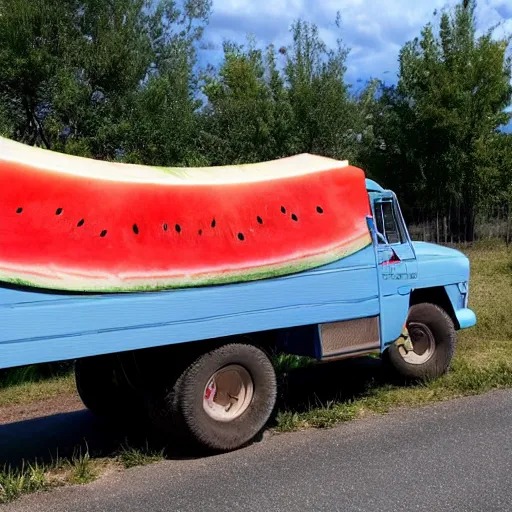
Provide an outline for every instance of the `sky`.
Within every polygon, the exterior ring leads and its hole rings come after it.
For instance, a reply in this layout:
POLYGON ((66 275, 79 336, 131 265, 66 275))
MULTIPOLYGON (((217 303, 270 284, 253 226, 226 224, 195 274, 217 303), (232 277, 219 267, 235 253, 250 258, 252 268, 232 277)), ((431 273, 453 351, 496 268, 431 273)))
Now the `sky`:
MULTIPOLYGON (((211 63, 218 63, 221 58, 222 41, 226 39, 244 42, 248 33, 264 44, 273 43, 278 47, 290 43, 289 29, 292 22, 299 17, 316 24, 324 41, 334 46, 337 37, 341 35, 346 46, 351 49, 347 63, 347 81, 357 87, 358 82, 373 78, 379 78, 389 83, 395 83, 398 69, 398 53, 403 44, 417 36, 424 25, 433 19, 433 11, 456 5, 459 0, 213 0, 213 12, 205 36, 213 48, 204 52, 202 58, 211 63), (341 13, 342 23, 340 34, 335 24, 337 10, 341 13)), ((479 0, 477 7, 478 29, 485 30, 500 22, 503 26, 496 30, 512 32, 512 0, 479 0)))

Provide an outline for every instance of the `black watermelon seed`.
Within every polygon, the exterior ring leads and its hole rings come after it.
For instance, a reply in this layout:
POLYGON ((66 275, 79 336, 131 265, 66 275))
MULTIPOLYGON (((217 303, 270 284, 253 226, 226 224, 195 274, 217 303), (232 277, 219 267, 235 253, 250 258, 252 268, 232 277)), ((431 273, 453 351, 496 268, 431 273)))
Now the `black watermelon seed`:
POLYGON ((241 241, 245 241, 243 240, 245 239, 243 233, 238 233, 238 235, 237 235, 239 240, 241 241))
POLYGON ((296 214, 292 214, 291 217, 293 221, 298 221, 298 218, 296 214))
POLYGON ((211 223, 211 227, 214 228, 215 228, 216 224, 216 222, 215 218, 214 218, 211 223))
POLYGON ((168 225, 169 224, 165 223, 163 225, 163 230, 166 231, 168 230, 168 225))
POLYGON ((202 229, 199 229, 198 234, 201 236, 203 232, 202 229))
POLYGON ((17 214, 21 214, 23 212, 23 208, 22 207, 18 207, 20 208, 17 208, 16 212, 17 214))
POLYGON ((100 234, 100 237, 105 237, 107 233, 107 230, 103 230, 100 234))
POLYGON ((178 224, 175 225, 175 229, 179 234, 181 231, 181 226, 178 224))
POLYGON ((137 235, 139 234, 139 229, 137 225, 138 224, 134 224, 132 228, 134 233, 137 235))
POLYGON ((286 208, 283 206, 281 206, 281 211, 284 215, 286 212, 286 208))
POLYGON ((77 227, 80 227, 84 225, 85 220, 83 219, 82 219, 77 223, 77 227))
POLYGON ((62 208, 58 208, 55 213, 57 215, 61 215, 61 214, 63 210, 62 208))
POLYGON ((259 224, 263 224, 263 221, 261 217, 259 216, 257 216, 257 221, 259 224))
POLYGON ((322 214, 323 213, 323 209, 319 206, 318 207, 317 205, 316 210, 319 214, 322 214))

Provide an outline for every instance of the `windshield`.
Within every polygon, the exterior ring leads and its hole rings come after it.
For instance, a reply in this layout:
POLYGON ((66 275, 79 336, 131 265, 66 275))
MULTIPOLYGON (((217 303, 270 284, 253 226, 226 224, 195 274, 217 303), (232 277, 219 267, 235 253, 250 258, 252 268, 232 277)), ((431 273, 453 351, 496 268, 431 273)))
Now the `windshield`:
MULTIPOLYGON (((399 215, 394 201, 390 199, 391 200, 376 200, 374 204, 374 211, 377 230, 383 235, 389 244, 403 244, 406 240, 403 226, 400 220, 401 216, 399 215)), ((379 243, 383 243, 385 242, 379 239, 379 243)))

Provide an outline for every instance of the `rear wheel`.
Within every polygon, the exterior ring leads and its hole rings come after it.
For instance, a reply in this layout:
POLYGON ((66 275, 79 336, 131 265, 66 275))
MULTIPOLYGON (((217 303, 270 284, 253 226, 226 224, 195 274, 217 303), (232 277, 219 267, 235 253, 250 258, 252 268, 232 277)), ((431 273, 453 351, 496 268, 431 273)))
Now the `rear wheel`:
POLYGON ((152 405, 151 415, 156 426, 169 434, 180 435, 190 441, 210 449, 224 451, 236 449, 250 441, 263 429, 275 406, 277 385, 275 372, 272 363, 263 351, 251 345, 241 344, 229 344, 201 355, 185 369, 162 399, 152 405))
POLYGON ((102 419, 112 422, 117 422, 129 419, 140 419, 140 414, 143 409, 142 402, 135 391, 131 386, 123 370, 123 366, 116 354, 110 354, 79 359, 75 362, 75 380, 78 393, 85 406, 95 415, 102 419))
POLYGON ((387 358, 395 370, 403 376, 414 379, 423 379, 436 378, 446 373, 450 365, 455 348, 456 334, 453 322, 444 310, 437 306, 429 303, 422 303, 411 307, 408 315, 407 326, 410 343, 396 343, 387 349, 387 358))

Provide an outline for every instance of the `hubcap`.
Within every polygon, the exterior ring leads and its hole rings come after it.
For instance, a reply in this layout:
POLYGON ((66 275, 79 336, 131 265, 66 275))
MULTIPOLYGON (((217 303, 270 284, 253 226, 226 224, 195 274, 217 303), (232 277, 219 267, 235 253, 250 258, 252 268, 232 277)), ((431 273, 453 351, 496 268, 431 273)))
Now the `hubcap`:
POLYGON ((403 359, 408 363, 418 365, 426 363, 433 355, 435 351, 435 338, 431 331, 425 324, 412 322, 407 325, 413 349, 408 351, 402 344, 398 349, 403 359))
POLYGON ((209 416, 217 421, 229 422, 243 414, 250 404, 254 394, 254 386, 252 378, 246 369, 239 365, 229 365, 215 372, 209 380, 205 388, 203 398, 203 405, 204 409, 209 416))

